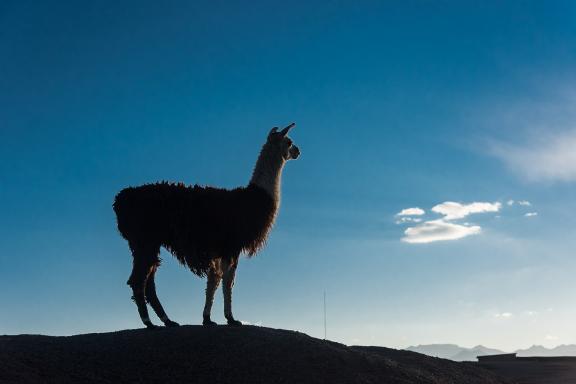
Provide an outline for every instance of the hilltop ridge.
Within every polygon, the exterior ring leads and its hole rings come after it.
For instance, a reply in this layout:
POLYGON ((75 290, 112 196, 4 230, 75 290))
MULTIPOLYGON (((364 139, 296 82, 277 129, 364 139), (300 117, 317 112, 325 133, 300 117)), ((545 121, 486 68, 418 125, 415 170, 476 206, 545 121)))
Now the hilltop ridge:
POLYGON ((34 335, 0 336, 0 383, 116 383, 237 383, 365 383, 438 384, 442 383, 501 384, 506 383, 494 374, 479 367, 431 357, 412 352, 379 347, 346 346, 338 343, 317 339, 298 332, 251 326, 235 327, 219 326, 215 327, 184 326, 151 331, 142 329, 64 337, 34 335))

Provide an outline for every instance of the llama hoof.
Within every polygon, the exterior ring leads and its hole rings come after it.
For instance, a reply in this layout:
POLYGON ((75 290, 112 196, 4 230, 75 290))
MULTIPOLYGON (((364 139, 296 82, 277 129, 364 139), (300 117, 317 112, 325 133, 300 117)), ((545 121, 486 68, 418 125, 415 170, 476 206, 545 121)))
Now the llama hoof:
POLYGON ((217 324, 217 323, 213 321, 209 318, 204 318, 203 322, 203 326, 216 326, 217 324))
POLYGON ((242 322, 234 319, 228 319, 227 322, 228 325, 231 326, 241 326, 243 325, 242 322))
POLYGON ((165 327, 176 327, 180 326, 180 324, 171 320, 167 320, 164 324, 165 324, 165 327))
POLYGON ((151 323, 147 323, 149 324, 144 324, 146 325, 146 329, 151 330, 156 330, 160 328, 160 327, 151 323))

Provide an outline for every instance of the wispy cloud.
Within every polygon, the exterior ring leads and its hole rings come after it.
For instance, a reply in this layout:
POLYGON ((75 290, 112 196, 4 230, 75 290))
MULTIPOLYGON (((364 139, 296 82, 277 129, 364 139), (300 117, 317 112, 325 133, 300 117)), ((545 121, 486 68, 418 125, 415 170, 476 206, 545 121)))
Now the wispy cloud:
POLYGON ((408 217, 401 217, 396 220, 396 224, 413 223, 417 223, 422 222, 422 219, 420 218, 408 217))
POLYGON ((491 100, 489 109, 482 111, 476 118, 484 121, 483 136, 474 138, 474 145, 480 140, 485 140, 486 145, 481 145, 482 150, 488 150, 485 154, 498 158, 513 173, 530 182, 576 182, 576 123, 576 93, 571 83, 565 81, 566 76, 562 75, 562 84, 548 79, 538 82, 539 89, 534 96, 491 100))
POLYGON ((529 181, 538 182, 542 181, 563 182, 572 182, 576 181, 576 136, 576 129, 569 129, 553 133, 541 133, 538 137, 534 137, 524 144, 514 144, 500 143, 493 145, 492 151, 494 155, 502 160, 510 169, 529 181))
POLYGON ((512 199, 511 199, 507 201, 507 205, 510 206, 517 204, 521 206, 532 206, 532 204, 530 201, 524 200, 516 201, 512 199))
MULTIPOLYGON (((516 201, 516 200, 511 199, 506 202, 507 206, 511 207, 515 205, 520 206, 526 209, 531 209, 532 205, 531 201, 525 200, 520 200, 516 201)), ((538 212, 532 211, 528 212, 527 212, 522 216, 527 217, 534 217, 538 216, 538 212)))
POLYGON ((498 313, 494 314, 495 319, 496 318, 503 319, 508 319, 514 316, 513 315, 513 314, 509 312, 501 312, 503 313, 498 313))
POLYGON ((414 227, 407 228, 404 233, 405 235, 401 240, 407 243, 428 243, 437 241, 454 240, 460 239, 472 235, 477 234, 481 232, 481 227, 472 225, 464 225, 447 222, 441 219, 428 221, 414 227))

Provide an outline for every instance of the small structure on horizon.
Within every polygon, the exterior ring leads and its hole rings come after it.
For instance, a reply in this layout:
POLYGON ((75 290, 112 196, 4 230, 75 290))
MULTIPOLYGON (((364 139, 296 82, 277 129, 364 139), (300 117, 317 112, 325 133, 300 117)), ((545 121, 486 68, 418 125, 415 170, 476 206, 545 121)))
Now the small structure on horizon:
POLYGON ((477 356, 478 362, 498 362, 514 360, 517 358, 516 353, 505 353, 507 354, 486 355, 481 356, 477 356))
POLYGON ((511 380, 525 384, 572 384, 576 383, 576 356, 541 356, 519 357, 514 353, 507 353, 504 354, 477 356, 478 361, 476 364, 495 373, 511 380))
POLYGON ((513 363, 526 363, 530 364, 535 363, 556 363, 560 362, 564 363, 567 362, 576 366, 576 356, 519 356, 515 353, 507 353, 505 354, 485 355, 481 356, 477 356, 478 363, 491 364, 504 364, 513 363))

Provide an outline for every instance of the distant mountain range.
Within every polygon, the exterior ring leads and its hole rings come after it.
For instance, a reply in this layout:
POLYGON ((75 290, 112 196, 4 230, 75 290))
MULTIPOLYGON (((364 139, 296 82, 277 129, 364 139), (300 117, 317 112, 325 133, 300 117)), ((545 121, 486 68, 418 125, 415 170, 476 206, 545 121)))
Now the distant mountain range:
POLYGON ((516 351, 518 357, 543 356, 541 357, 550 356, 576 356, 576 345, 571 344, 569 345, 560 345, 554 348, 549 349, 538 345, 534 345, 528 349, 520 350, 516 351))
MULTIPOLYGON (((435 357, 439 357, 456 361, 476 361, 477 356, 508 353, 497 349, 488 348, 480 345, 470 348, 461 347, 454 344, 430 344, 426 345, 411 346, 405 349, 407 350, 420 353, 435 357)), ((539 356, 543 357, 558 356, 576 356, 576 345, 562 345, 549 349, 538 345, 534 345, 527 349, 521 349, 514 352, 520 357, 528 357, 539 356)))

